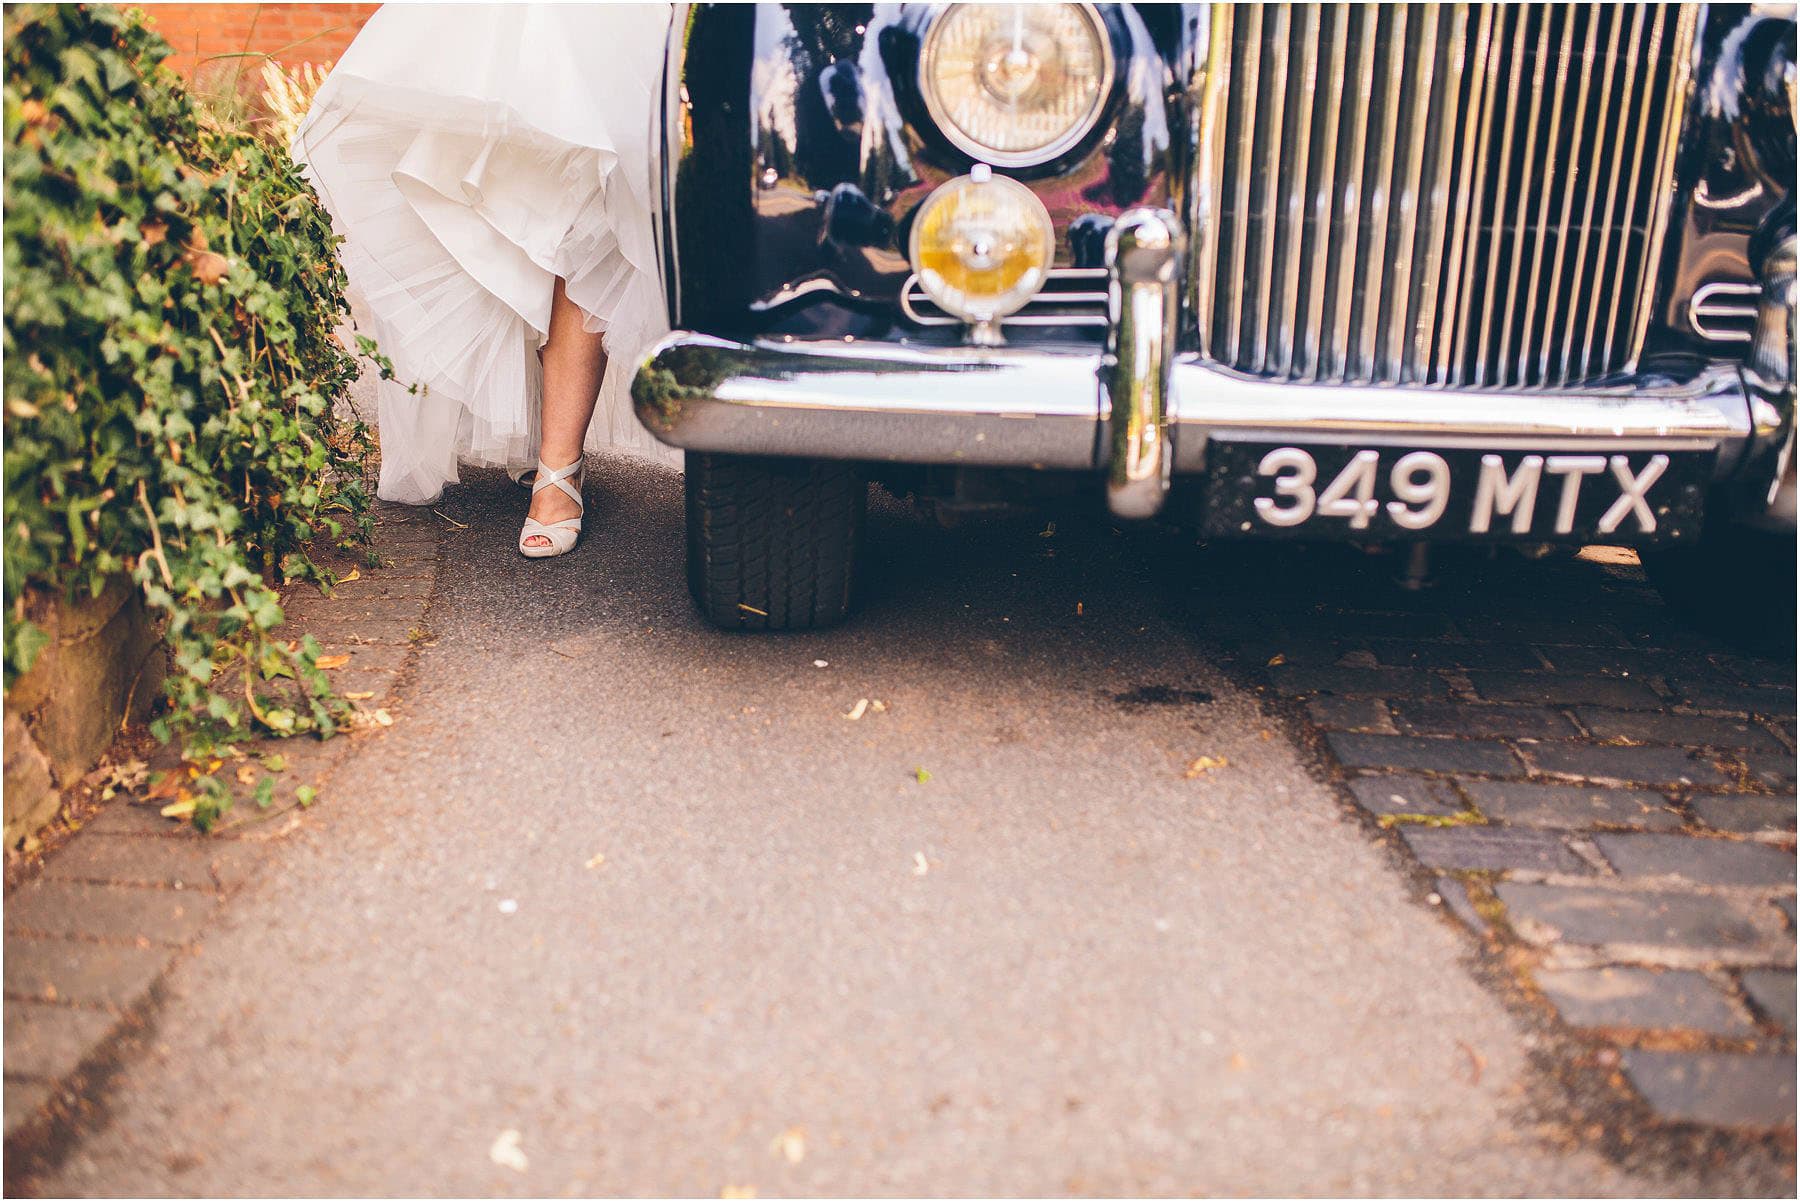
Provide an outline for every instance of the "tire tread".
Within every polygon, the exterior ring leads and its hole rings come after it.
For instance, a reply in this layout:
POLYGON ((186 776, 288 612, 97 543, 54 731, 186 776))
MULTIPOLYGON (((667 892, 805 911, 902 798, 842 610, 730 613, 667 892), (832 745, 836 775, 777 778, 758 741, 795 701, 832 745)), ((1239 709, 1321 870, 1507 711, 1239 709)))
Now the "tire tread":
POLYGON ((866 511, 867 483, 855 465, 836 462, 689 453, 686 470, 688 584, 697 605, 708 622, 725 629, 800 630, 832 625, 847 616, 855 597, 858 553, 866 511))

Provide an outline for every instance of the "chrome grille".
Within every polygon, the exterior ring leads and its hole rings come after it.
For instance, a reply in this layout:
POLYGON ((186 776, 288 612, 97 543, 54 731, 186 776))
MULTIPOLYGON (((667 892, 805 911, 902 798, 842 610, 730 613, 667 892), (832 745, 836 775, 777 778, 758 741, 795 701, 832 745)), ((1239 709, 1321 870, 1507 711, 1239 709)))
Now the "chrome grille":
POLYGON ((1635 367, 1646 334, 1667 221, 1676 143, 1686 103, 1697 20, 1693 5, 1219 5, 1213 6, 1208 49, 1195 84, 1199 134, 1194 195, 1194 293, 1203 353, 1217 362, 1256 375, 1301 381, 1508 389, 1563 387, 1635 367))

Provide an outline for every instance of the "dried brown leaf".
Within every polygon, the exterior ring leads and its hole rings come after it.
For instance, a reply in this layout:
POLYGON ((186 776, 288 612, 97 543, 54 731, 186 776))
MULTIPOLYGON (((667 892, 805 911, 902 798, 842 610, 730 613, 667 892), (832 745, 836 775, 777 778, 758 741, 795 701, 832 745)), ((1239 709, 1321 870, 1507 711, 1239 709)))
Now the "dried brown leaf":
POLYGON ((1210 771, 1227 766, 1228 761, 1224 756, 1216 757, 1208 755, 1203 755, 1192 761, 1188 766, 1184 774, 1187 779, 1194 779, 1210 771))

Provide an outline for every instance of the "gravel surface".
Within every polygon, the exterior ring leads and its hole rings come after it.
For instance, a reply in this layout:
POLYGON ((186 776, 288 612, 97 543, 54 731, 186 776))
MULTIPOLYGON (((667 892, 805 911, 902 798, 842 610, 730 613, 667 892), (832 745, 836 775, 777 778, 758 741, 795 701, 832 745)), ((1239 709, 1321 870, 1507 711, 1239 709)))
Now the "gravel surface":
POLYGON ((114 1078, 101 1121, 41 1186, 45 1193, 356 1194, 1042 1194, 1624 1194, 1742 1190, 1755 1183, 1628 1175, 1535 1119, 1530 1033, 1470 976, 1471 941, 1438 911, 1413 901, 1390 855, 1303 766, 1300 751, 1211 662, 1152 563, 1186 544, 1167 533, 1116 534, 1102 520, 1010 523, 945 533, 887 505, 871 513, 870 603, 846 628, 813 636, 734 637, 701 627, 682 587, 680 478, 661 469, 610 459, 591 472, 588 538, 570 558, 527 563, 511 547, 525 496, 497 475, 475 474, 439 508, 469 529, 450 529, 428 646, 385 731, 364 738, 308 820, 170 978, 146 1051, 114 1078), (1190 778, 1198 756, 1225 762, 1190 778))

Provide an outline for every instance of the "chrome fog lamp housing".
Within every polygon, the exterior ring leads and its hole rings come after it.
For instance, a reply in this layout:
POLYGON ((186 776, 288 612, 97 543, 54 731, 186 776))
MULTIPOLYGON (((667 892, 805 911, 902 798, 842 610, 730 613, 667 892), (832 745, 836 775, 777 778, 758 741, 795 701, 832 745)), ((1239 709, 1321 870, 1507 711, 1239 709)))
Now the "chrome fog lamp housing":
POLYGON ((1113 83, 1115 64, 1108 31, 1098 11, 1090 4, 950 4, 934 15, 924 35, 920 58, 920 89, 933 122, 953 144, 976 159, 1003 166, 1028 166, 1050 161, 1076 144, 1094 128, 1113 83))
POLYGON ((948 181, 928 196, 914 216, 908 253, 922 289, 942 310, 970 324, 974 342, 991 345, 998 342, 997 323, 1029 302, 1042 287, 1055 252, 1054 226, 1044 205, 1031 190, 1009 178, 994 175, 986 165, 979 165, 968 175, 948 181))

